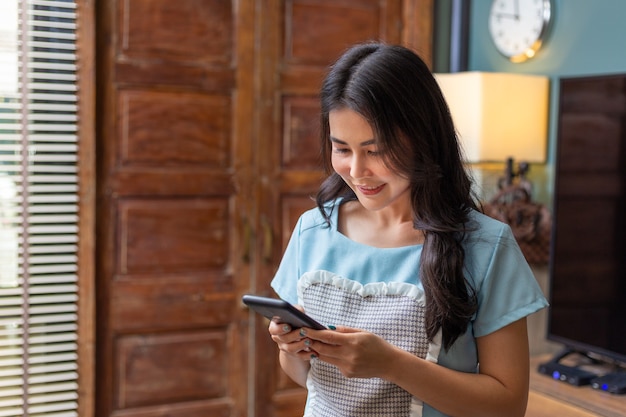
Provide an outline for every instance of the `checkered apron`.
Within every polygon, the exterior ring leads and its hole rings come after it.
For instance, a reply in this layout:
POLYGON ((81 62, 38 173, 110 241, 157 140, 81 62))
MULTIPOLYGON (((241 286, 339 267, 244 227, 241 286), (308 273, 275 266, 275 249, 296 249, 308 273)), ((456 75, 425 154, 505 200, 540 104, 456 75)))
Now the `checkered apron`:
MULTIPOLYGON (((421 358, 436 362, 440 346, 440 336, 430 344, 425 331, 425 307, 423 290, 415 285, 404 283, 388 283, 380 282, 363 285, 326 271, 317 271, 304 274, 298 282, 299 301, 304 307, 306 312, 322 324, 343 325, 375 333, 390 343, 421 358)), ((307 382, 308 394, 305 417, 412 417, 421 416, 422 403, 396 384, 378 378, 345 378, 336 367, 317 359, 312 359, 307 382)))

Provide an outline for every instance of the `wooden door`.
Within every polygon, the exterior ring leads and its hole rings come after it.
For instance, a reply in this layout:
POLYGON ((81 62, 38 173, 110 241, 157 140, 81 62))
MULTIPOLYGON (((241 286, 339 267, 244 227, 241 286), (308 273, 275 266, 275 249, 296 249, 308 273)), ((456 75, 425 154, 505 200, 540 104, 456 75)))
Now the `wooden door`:
MULTIPOLYGON (((259 123, 257 131, 268 133, 260 139, 265 142, 257 154, 257 164, 259 171, 259 207, 258 222, 262 229, 264 238, 260 245, 260 263, 256 264, 256 292, 273 296, 269 285, 299 215, 304 211, 315 206, 311 197, 315 195, 323 175, 320 169, 319 140, 319 88, 329 65, 350 45, 370 40, 383 40, 389 43, 401 43, 415 49, 430 63, 431 59, 431 39, 432 1, 370 0, 298 0, 276 1, 266 0, 260 9, 258 37, 262 49, 257 59, 257 70, 261 84, 259 88, 259 123)), ((295 385, 279 368, 275 344, 268 338, 265 321, 257 319, 255 345, 256 359, 253 367, 256 386, 255 416, 295 417, 302 415, 306 392, 295 385)))
POLYGON ((255 206, 252 196, 252 79, 254 8, 253 1, 199 0, 108 0, 98 2, 99 149, 98 235, 97 394, 96 412, 98 416, 158 417, 245 416, 247 412, 247 314, 240 306, 239 295, 250 286, 249 257, 241 250, 255 206))
POLYGON ((327 66, 350 44, 374 38, 403 43, 418 49, 430 62, 432 0, 102 0, 97 3, 98 126, 97 259, 97 316, 96 413, 97 417, 301 416, 305 392, 294 386, 278 368, 276 348, 268 337, 265 321, 241 307, 240 296, 249 292, 271 294, 269 284, 299 213, 314 205, 309 198, 319 186, 317 89, 327 66))

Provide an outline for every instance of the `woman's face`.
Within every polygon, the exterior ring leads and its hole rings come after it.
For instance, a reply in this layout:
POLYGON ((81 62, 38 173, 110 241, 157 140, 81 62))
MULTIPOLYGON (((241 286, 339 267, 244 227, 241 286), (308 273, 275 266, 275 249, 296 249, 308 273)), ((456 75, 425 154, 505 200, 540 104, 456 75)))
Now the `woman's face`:
POLYGON ((333 168, 352 189, 363 206, 370 210, 379 210, 396 203, 406 204, 409 200, 409 181, 388 168, 378 151, 377 143, 372 129, 368 122, 358 113, 346 108, 329 112, 330 139, 332 143, 332 155, 331 160, 333 168))

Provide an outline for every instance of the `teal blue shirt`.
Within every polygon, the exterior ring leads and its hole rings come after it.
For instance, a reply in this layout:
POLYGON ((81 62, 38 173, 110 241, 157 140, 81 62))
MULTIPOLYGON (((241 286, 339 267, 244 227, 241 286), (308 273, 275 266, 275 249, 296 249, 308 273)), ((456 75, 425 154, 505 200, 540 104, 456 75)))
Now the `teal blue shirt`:
MULTIPOLYGON (((527 316, 547 306, 547 302, 508 225, 474 211, 470 215, 469 231, 464 242, 466 278, 476 292, 478 300, 478 308, 465 333, 456 340, 449 350, 442 349, 437 359, 440 365, 463 372, 477 372, 478 362, 475 338, 489 334, 519 319, 527 316)), ((296 225, 278 270, 272 282, 272 287, 281 298, 293 303, 298 303, 297 281, 305 272, 326 270, 363 284, 380 281, 408 283, 422 287, 419 275, 419 267, 422 245, 393 248, 378 248, 354 242, 337 230, 338 206, 332 211, 330 227, 317 209, 309 210, 302 215, 296 225)), ((424 417, 444 416, 425 404, 423 413, 424 417)))

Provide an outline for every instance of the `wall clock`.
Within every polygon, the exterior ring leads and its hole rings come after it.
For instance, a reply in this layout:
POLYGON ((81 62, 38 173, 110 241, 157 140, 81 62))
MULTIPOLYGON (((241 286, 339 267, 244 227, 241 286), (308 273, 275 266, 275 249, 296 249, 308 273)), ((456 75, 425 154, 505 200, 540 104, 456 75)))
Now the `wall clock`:
POLYGON ((542 45, 549 25, 552 18, 551 0, 493 0, 489 16, 489 33, 498 51, 512 62, 519 63, 533 57, 542 45))

